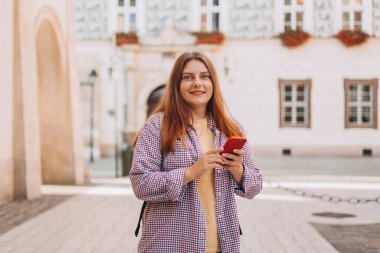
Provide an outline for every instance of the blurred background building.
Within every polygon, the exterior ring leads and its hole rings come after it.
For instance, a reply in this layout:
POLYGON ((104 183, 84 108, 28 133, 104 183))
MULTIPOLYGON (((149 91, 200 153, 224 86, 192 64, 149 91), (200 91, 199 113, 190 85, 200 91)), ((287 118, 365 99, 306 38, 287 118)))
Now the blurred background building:
POLYGON ((84 175, 82 151, 82 141, 79 87, 76 72, 73 47, 74 39, 73 1, 63 0, 48 1, 44 0, 0 0, 0 7, 0 114, 1 118, 0 135, 0 204, 15 199, 28 199, 40 196, 40 184, 76 184, 84 182, 84 175))
POLYGON ((379 98, 378 83, 380 71, 380 0, 177 0, 12 0, 0 0, 0 113, 3 124, 0 124, 0 203, 19 198, 31 198, 40 195, 40 184, 78 184, 84 181, 83 155, 90 160, 117 154, 122 143, 129 142, 141 126, 163 92, 168 76, 176 58, 184 51, 201 51, 208 55, 215 63, 225 98, 232 115, 245 126, 248 136, 257 153, 272 155, 380 156, 380 132, 378 128, 379 98))
POLYGON ((176 57, 185 51, 200 51, 206 53, 215 63, 226 101, 233 116, 245 126, 248 136, 258 153, 273 155, 311 155, 380 156, 380 132, 378 128, 378 80, 380 73, 380 0, 164 0, 75 0, 77 51, 78 64, 84 97, 84 134, 86 141, 85 155, 93 154, 97 157, 113 154, 115 143, 128 140, 141 126, 146 118, 148 101, 165 83, 176 57), (98 74, 95 86, 85 85, 93 69, 98 74), (370 37, 364 43, 350 47, 350 43, 359 43, 366 33, 370 37), (312 38, 297 47, 293 45, 303 42, 308 35, 312 38), (91 100, 91 89, 95 90, 95 100, 91 100), (341 41, 336 36, 339 32, 341 41))

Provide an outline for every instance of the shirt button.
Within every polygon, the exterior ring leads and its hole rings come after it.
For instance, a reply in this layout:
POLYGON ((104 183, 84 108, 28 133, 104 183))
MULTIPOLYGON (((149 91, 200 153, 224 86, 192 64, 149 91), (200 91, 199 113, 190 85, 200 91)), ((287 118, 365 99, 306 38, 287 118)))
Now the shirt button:
POLYGON ((220 197, 222 196, 221 192, 217 192, 217 196, 220 197))
POLYGON ((218 215, 219 220, 220 219, 223 218, 223 215, 218 215))

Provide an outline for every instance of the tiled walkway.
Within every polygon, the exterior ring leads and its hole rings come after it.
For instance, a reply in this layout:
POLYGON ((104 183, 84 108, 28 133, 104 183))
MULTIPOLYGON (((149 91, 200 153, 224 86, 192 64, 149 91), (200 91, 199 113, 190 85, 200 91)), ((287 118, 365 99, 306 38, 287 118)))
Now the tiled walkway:
MULTIPOLYGON (((134 231, 140 210, 141 204, 133 195, 130 183, 128 178, 95 180, 96 186, 43 186, 43 194, 76 195, 5 233, 0 236, 0 253, 24 253, 28 252, 49 253, 58 252, 67 253, 76 252, 80 253, 93 252, 136 252, 138 241, 134 236, 134 231)), ((354 205, 346 203, 332 203, 314 199, 296 196, 284 191, 272 188, 265 183, 263 192, 253 201, 238 198, 240 221, 243 231, 241 252, 306 253, 330 253, 339 252, 316 229, 312 224, 338 224, 342 225, 357 224, 371 224, 380 223, 380 204, 375 203, 354 205), (351 213, 356 217, 339 219, 313 216, 317 212, 351 213)), ((280 182, 283 186, 307 190, 317 194, 331 194, 346 197, 353 195, 359 197, 371 197, 380 196, 380 190, 379 183, 374 180, 365 181, 337 182, 332 179, 324 180, 297 177, 297 180, 289 180, 280 182)), ((346 236, 346 241, 357 232, 351 230, 346 236)), ((373 248, 371 252, 379 252, 379 249, 373 248)), ((360 251, 353 251, 349 253, 360 253, 360 251)))

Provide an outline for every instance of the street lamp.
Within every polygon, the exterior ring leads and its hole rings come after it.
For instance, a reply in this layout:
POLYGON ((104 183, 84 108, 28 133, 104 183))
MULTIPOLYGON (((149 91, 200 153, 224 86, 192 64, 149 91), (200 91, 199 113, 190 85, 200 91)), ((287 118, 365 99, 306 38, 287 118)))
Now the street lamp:
POLYGON ((117 178, 119 175, 119 162, 118 164, 119 156, 119 148, 118 144, 119 140, 118 121, 117 113, 118 105, 118 86, 114 79, 114 74, 115 70, 113 66, 114 64, 114 58, 112 58, 112 63, 109 69, 109 73, 114 90, 114 107, 113 111, 114 121, 114 128, 115 148, 115 157, 114 155, 115 163, 115 177, 117 178))
POLYGON ((96 80, 98 76, 97 72, 93 69, 90 73, 89 75, 89 79, 88 84, 89 85, 91 89, 90 98, 90 158, 89 160, 92 164, 94 161, 94 140, 93 136, 94 126, 94 88, 96 80))

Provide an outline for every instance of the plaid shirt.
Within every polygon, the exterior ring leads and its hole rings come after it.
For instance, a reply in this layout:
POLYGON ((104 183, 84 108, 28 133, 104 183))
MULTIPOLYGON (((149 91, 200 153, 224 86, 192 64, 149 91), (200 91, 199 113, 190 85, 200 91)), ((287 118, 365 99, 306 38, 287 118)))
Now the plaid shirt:
MULTIPOLYGON (((178 139, 175 145, 175 150, 164 157, 161 156, 160 115, 156 114, 150 117, 141 130, 136 144, 130 177, 135 195, 142 200, 147 201, 147 206, 145 210, 142 222, 142 234, 138 249, 139 252, 170 253, 190 252, 204 253, 206 241, 206 219, 198 193, 198 178, 183 186, 185 168, 190 166, 198 160, 202 153, 199 139, 194 128, 189 127, 184 141, 190 150, 185 149, 178 139)), ((239 225, 236 202, 234 194, 246 198, 251 199, 262 190, 262 178, 259 170, 256 166, 251 148, 247 144, 244 148, 243 166, 244 170, 242 187, 240 187, 225 168, 215 168, 215 198, 217 226, 222 252, 234 253, 240 251, 239 225)), ((218 148, 223 146, 227 138, 216 128, 214 120, 210 118, 207 126, 215 133, 214 147, 218 148)))

